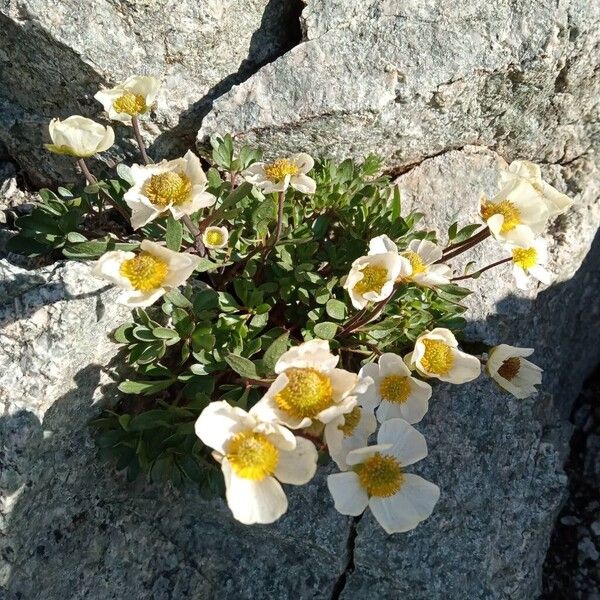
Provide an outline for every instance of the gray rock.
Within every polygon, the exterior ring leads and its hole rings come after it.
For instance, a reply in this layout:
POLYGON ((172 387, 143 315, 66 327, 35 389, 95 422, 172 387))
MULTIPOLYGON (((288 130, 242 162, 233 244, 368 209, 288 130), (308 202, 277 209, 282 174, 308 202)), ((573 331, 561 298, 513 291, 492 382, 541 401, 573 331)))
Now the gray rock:
MULTIPOLYGON (((100 116, 102 108, 92 97, 99 87, 120 81, 133 74, 150 74, 162 79, 163 85, 155 118, 147 127, 149 139, 158 137, 155 150, 175 152, 190 146, 202 117, 210 107, 213 99, 244 79, 261 65, 284 52, 299 34, 297 16, 299 3, 280 0, 208 0, 203 2, 158 0, 95 0, 83 3, 78 0, 0 0, 0 135, 10 154, 36 183, 46 184, 54 179, 73 181, 72 167, 67 159, 49 155, 41 146, 50 118, 81 114, 94 118, 100 116)), ((117 131, 121 151, 130 149, 131 128, 119 127, 117 131)))
POLYGON ((302 13, 307 40, 217 100, 199 132, 198 141, 203 144, 210 133, 232 131, 242 140, 261 145, 271 154, 299 150, 330 156, 362 158, 369 150, 385 156, 390 166, 401 171, 424 158, 469 144, 493 147, 503 156, 524 157, 549 162, 567 162, 589 150, 599 130, 597 98, 600 92, 600 72, 595 68, 600 30, 600 5, 592 0, 561 1, 550 4, 545 0, 483 2, 470 0, 427 2, 420 0, 314 0, 302 13))

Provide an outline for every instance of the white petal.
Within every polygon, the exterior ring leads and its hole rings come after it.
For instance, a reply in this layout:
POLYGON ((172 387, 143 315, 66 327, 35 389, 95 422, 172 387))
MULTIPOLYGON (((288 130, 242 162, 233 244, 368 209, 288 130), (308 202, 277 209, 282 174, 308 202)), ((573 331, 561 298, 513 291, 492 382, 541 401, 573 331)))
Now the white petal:
POLYGON ((380 453, 387 453, 394 444, 377 444, 375 445, 367 446, 350 451, 346 458, 347 465, 354 465, 362 463, 375 454, 380 453))
POLYGON ((305 174, 312 170, 314 166, 314 160, 309 154, 305 153, 298 153, 290 157, 291 162, 296 165, 299 169, 301 173, 305 174))
POLYGON ((416 253, 422 258, 423 262, 427 265, 431 265, 435 263, 442 258, 443 252, 441 248, 434 243, 429 240, 420 240, 417 248, 416 253))
POLYGON ((272 477, 265 477, 261 482, 238 477, 233 471, 228 461, 224 459, 222 463, 222 468, 225 481, 227 502, 235 518, 242 523, 248 525, 258 523, 266 524, 274 522, 286 512, 288 505, 287 498, 280 484, 272 477))
POLYGON ((478 378, 481 372, 481 364, 479 359, 471 355, 465 353, 458 350, 453 350, 453 365, 450 371, 447 375, 437 377, 442 380, 457 384, 460 384, 468 382, 478 378))
POLYGON ((410 370, 408 369, 401 356, 393 353, 384 353, 379 357, 378 362, 380 370, 379 374, 381 379, 391 375, 406 376, 410 376, 410 370))
POLYGON ((313 443, 306 439, 301 437, 296 437, 296 449, 289 451, 279 451, 279 460, 274 475, 278 480, 284 483, 298 485, 302 485, 311 480, 316 471, 318 455, 317 451, 313 443))
POLYGON ((390 252, 397 253, 398 251, 397 245, 385 234, 376 237, 372 239, 369 243, 369 255, 380 254, 390 252))
POLYGON ((335 368, 328 372, 329 377, 332 385, 332 392, 333 398, 336 403, 340 400, 347 397, 353 390, 358 382, 358 375, 342 369, 335 368))
POLYGON ((237 433, 243 430, 252 429, 255 424, 255 420, 244 411, 237 407, 233 407, 224 401, 216 401, 209 404, 201 413, 195 423, 195 433, 205 445, 212 448, 221 454, 226 454, 226 442, 237 433))
POLYGON ((290 185, 297 190, 302 193, 307 194, 314 194, 316 190, 316 184, 315 180, 303 174, 295 176, 290 179, 290 185))
POLYGON ((275 367, 275 372, 278 374, 291 367, 302 368, 314 368, 323 372, 327 372, 334 368, 339 363, 339 357, 332 355, 329 348, 329 343, 324 340, 316 339, 305 342, 286 351, 279 359, 275 367))
POLYGON ((518 289, 524 290, 528 290, 528 285, 529 279, 524 269, 517 265, 513 263, 513 268, 512 270, 514 279, 518 289))
POLYGON ((390 448, 385 453, 395 456, 402 465, 406 466, 421 460, 427 456, 427 445, 424 436, 403 419, 390 419, 381 424, 377 438, 378 444, 391 444, 390 448))
POLYGON ((360 484, 356 473, 351 471, 347 472, 329 475, 327 479, 327 485, 334 501, 335 508, 342 514, 353 516, 357 516, 361 514, 367 506, 369 501, 367 493, 360 484))
POLYGON ((135 290, 131 291, 124 291, 119 297, 119 302, 133 308, 137 307, 142 308, 150 306, 166 293, 165 289, 161 287, 147 292, 135 290))
POLYGON ((125 202, 132 212, 130 219, 132 227, 135 230, 146 225, 161 215, 161 210, 153 206, 139 194, 130 189, 124 196, 125 202))
POLYGON ((405 532, 414 528, 422 521, 430 516, 439 498, 440 492, 438 486, 416 475, 405 473, 402 487, 394 496, 387 498, 378 498, 374 497, 369 500, 369 506, 374 516, 388 534, 405 532))
POLYGON ((541 282, 546 285, 550 285, 553 280, 553 275, 549 271, 539 265, 535 265, 529 269, 529 273, 541 282))
POLYGON ((109 251, 104 254, 97 260, 92 269, 92 274, 96 277, 107 280, 124 289, 131 290, 132 288, 130 281, 119 273, 124 261, 132 259, 136 256, 134 252, 114 251, 109 251))

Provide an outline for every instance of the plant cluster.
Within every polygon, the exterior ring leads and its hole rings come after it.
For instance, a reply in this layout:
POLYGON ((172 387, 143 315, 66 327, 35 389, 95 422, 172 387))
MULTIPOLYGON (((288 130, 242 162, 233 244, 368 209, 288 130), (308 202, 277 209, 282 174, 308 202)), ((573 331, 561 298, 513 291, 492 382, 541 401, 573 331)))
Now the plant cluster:
POLYGON ((435 379, 459 385, 478 378, 482 370, 516 398, 527 398, 541 381, 541 369, 526 360, 533 350, 501 345, 491 348, 459 342, 465 321, 463 299, 472 292, 457 282, 474 280, 489 269, 510 261, 518 287, 527 287, 529 275, 549 284, 544 243, 536 238, 550 218, 568 209, 572 202, 544 181, 537 165, 517 160, 501 173, 501 187, 493 197, 481 196, 479 223, 449 224, 447 245, 440 245, 439 232, 421 229, 419 212, 402 214, 400 192, 381 171, 381 160, 371 155, 362 162, 315 160, 305 153, 264 161, 258 149, 236 145, 230 135, 212 138, 212 152, 201 159, 189 150, 183 158, 153 162, 145 149, 138 120, 151 111, 159 85, 152 77, 134 77, 97 95, 111 119, 131 126, 141 152, 141 164, 117 166, 117 178, 95 178, 84 159, 112 146, 113 130, 79 115, 50 122, 50 152, 73 156, 88 184, 80 191, 74 186, 42 191, 40 204, 16 222, 19 230, 9 243, 10 250, 36 256, 61 254, 76 259, 98 258, 89 272, 122 288, 120 300, 132 308, 131 319, 112 334, 129 372, 119 386, 124 401, 95 420, 100 451, 132 480, 143 473, 155 481, 196 482, 207 496, 224 492, 234 517, 244 523, 270 523, 284 514, 288 503, 281 484, 303 485, 314 476, 318 461, 334 460, 340 471, 327 479, 336 509, 347 515, 360 515, 368 505, 387 533, 407 531, 432 514, 440 488, 405 469, 428 455, 425 438, 414 426, 426 415, 435 379), (509 256, 475 270, 456 272, 451 260, 492 237, 507 248, 509 256))

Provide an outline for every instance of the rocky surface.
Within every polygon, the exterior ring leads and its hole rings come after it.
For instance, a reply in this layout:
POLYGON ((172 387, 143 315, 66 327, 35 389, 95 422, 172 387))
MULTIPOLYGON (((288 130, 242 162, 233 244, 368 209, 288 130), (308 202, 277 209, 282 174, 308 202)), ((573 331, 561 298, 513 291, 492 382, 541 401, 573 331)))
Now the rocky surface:
POLYGON ((600 85, 598 63, 600 5, 592 0, 561 0, 550 3, 544 0, 455 1, 393 0, 312 0, 302 14, 307 40, 217 100, 204 121, 198 138, 201 143, 214 131, 233 131, 242 139, 265 146, 271 153, 301 150, 329 156, 362 156, 370 150, 383 154, 393 168, 403 169, 431 155, 468 144, 488 146, 507 156, 522 156, 548 162, 566 162, 590 149, 598 135, 598 100, 600 85))
MULTIPOLYGON (((50 118, 81 114, 90 117, 100 117, 102 106, 92 98, 98 88, 120 81, 133 74, 151 74, 162 80, 163 87, 158 99, 158 108, 147 133, 152 138, 158 137, 155 148, 163 153, 190 146, 202 117, 209 109, 213 99, 241 81, 263 64, 285 52, 300 36, 298 18, 300 2, 284 0, 210 0, 199 2, 192 0, 95 0, 83 3, 78 0, 0 0, 0 135, 11 155, 35 182, 45 184, 54 179, 72 181, 73 175, 69 161, 49 155, 41 146, 50 118)), ((120 151, 127 150, 131 128, 118 127, 120 151)))
MULTIPOLYGON (((516 401, 483 379, 468 387, 436 386, 432 407, 419 427, 427 437, 431 455, 416 470, 440 485, 443 495, 431 519, 409 534, 387 537, 368 514, 357 522, 336 513, 325 486, 326 467, 309 486, 290 491, 290 512, 273 526, 247 528, 233 522, 222 501, 205 502, 196 492, 125 483, 97 460, 86 421, 114 397, 115 348, 105 337, 124 317, 111 292, 88 278, 86 265, 68 263, 31 270, 4 259, 0 275, 0 595, 12 600, 219 598, 465 598, 529 600, 540 592, 542 566, 553 524, 565 496, 566 480, 562 467, 569 449, 569 413, 583 381, 600 359, 597 334, 600 323, 599 274, 600 166, 598 159, 600 70, 598 66, 600 7, 594 0, 523 1, 313 0, 302 13, 306 40, 229 91, 229 87, 290 46, 297 20, 277 20, 289 3, 281 1, 178 3, 131 1, 0 0, 0 111, 0 134, 11 155, 32 178, 45 179, 62 175, 69 162, 39 153, 41 124, 59 111, 98 115, 100 108, 91 98, 98 85, 127 76, 134 70, 159 70, 169 98, 146 133, 158 136, 154 151, 180 145, 208 110, 198 137, 228 130, 275 153, 303 149, 316 154, 359 157, 372 150, 384 155, 399 178, 405 211, 418 205, 430 227, 444 230, 456 214, 463 224, 475 215, 480 192, 493 193, 505 157, 540 160, 548 180, 577 199, 577 206, 553 223, 547 235, 556 284, 516 293, 508 269, 486 274, 474 283, 468 334, 474 338, 536 347, 535 361, 545 369, 543 392, 524 402, 516 401)), ((498 259, 500 247, 490 242, 469 256, 482 265, 498 259)))
POLYGON ((569 497, 556 522, 544 568, 544 585, 541 600, 598 600, 600 595, 600 371, 597 370, 576 402, 572 418, 575 429, 571 441, 571 453, 565 467, 569 480, 569 497))

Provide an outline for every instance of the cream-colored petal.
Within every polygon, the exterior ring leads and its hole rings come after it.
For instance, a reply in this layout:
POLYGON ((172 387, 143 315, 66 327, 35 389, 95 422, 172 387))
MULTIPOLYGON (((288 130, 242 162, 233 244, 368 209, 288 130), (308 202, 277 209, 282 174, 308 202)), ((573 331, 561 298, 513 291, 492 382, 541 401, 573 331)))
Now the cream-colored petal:
POLYGON ((422 258, 423 262, 427 265, 431 265, 437 262, 442 258, 443 252, 441 248, 434 243, 429 240, 420 240, 417 248, 416 253, 422 258))
POLYGON ((396 494, 388 498, 380 498, 372 497, 369 501, 369 506, 376 519, 388 534, 405 532, 415 528, 421 522, 430 516, 440 496, 440 490, 436 485, 416 475, 405 473, 402 487, 396 494))
POLYGON ((129 291, 124 291, 119 297, 119 302, 133 308, 144 308, 150 306, 166 293, 165 289, 161 287, 150 291, 141 291, 137 290, 129 291))
POLYGON ((275 366, 275 373, 279 374, 291 367, 302 368, 314 368, 323 372, 327 372, 335 368, 339 361, 339 357, 332 355, 329 348, 329 344, 326 340, 314 339, 291 348, 280 357, 275 366))
POLYGON ((384 353, 378 358, 379 370, 379 377, 384 378, 390 375, 409 376, 410 372, 401 356, 393 353, 384 353))
POLYGON ((397 245, 385 234, 376 237, 370 240, 369 245, 369 255, 381 254, 390 252, 397 253, 398 251, 397 245))
POLYGON ((364 511, 368 504, 369 500, 366 492, 361 486, 357 474, 351 471, 329 475, 327 479, 327 485, 333 499, 336 510, 342 514, 353 516, 358 516, 364 511))
POLYGON ((290 184, 293 188, 302 193, 307 194, 314 194, 316 190, 316 184, 315 180, 311 178, 304 174, 298 175, 290 178, 290 184))
POLYGON ((162 211, 153 206, 139 194, 135 193, 130 190, 124 195, 124 199, 131 212, 130 222, 133 229, 136 230, 144 226, 158 217, 162 214, 162 211))
POLYGON ((529 269, 529 273, 541 282, 546 285, 550 285, 554 279, 552 273, 551 273, 543 267, 539 265, 535 265, 529 269))
POLYGON ((206 187, 207 183, 207 178, 201 166, 201 162, 197 155, 190 150, 188 150, 184 156, 185 164, 185 173, 194 186, 199 185, 206 187))
POLYGON ((175 288, 181 286, 188 280, 200 262, 200 257, 189 253, 178 253, 178 256, 172 257, 169 262, 168 267, 169 268, 167 276, 162 284, 168 288, 175 288))
POLYGON ((349 452, 346 458, 347 465, 356 465, 364 462, 373 455, 378 453, 383 454, 388 453, 389 449, 392 448, 393 444, 390 443, 386 444, 377 444, 356 449, 349 452))
POLYGON ((315 419, 325 424, 329 423, 332 420, 342 414, 350 413, 356 405, 357 401, 355 396, 347 396, 342 400, 323 410, 316 415, 315 419))
POLYGON ((92 270, 93 276, 107 280, 124 289, 128 290, 132 289, 130 281, 121 275, 120 268, 125 260, 129 260, 135 257, 135 253, 131 252, 117 251, 110 251, 102 255, 94 264, 92 270))
POLYGON ((523 290, 527 290, 528 288, 529 279, 527 273, 519 266, 514 263, 512 269, 513 275, 517 288, 523 290))
POLYGON ((296 485, 302 485, 311 480, 316 471, 318 455, 317 451, 313 443, 306 439, 301 437, 297 437, 296 442, 297 444, 295 449, 290 451, 280 451, 279 456, 279 461, 275 470, 274 475, 278 480, 284 483, 296 485))
POLYGON ((377 438, 378 444, 391 444, 390 448, 385 452, 396 457, 399 462, 404 466, 409 465, 421 460, 427 456, 427 445, 424 436, 403 419, 397 418, 388 420, 381 424, 377 438))
POLYGON ((290 157, 290 161, 295 165, 296 165, 302 174, 305 174, 312 170, 314 166, 314 160, 309 154, 305 153, 298 153, 290 157))
POLYGON ((114 143, 115 138, 113 128, 107 125, 106 131, 104 136, 97 146, 96 148, 96 152, 103 152, 110 148, 114 143))
POLYGON ((450 382, 456 384, 460 384, 468 382, 478 378, 481 372, 481 364, 479 359, 471 355, 465 353, 458 350, 453 350, 453 364, 452 368, 448 374, 443 376, 437 376, 441 380, 450 382))
POLYGON ((222 467, 226 488, 226 497, 228 505, 235 519, 246 525, 258 523, 266 524, 274 522, 287 511, 288 503, 287 498, 279 482, 271 476, 258 481, 251 480, 238 477, 233 471, 228 461, 224 459, 222 463, 222 467))
POLYGON ((342 398, 346 398, 354 389, 358 381, 358 375, 342 369, 335 368, 328 372, 329 377, 332 385, 332 390, 334 402, 339 402, 342 398))
POLYGON ((255 425, 255 420, 239 407, 233 407, 224 401, 216 401, 210 403, 201 413, 195 423, 195 431, 196 435, 203 443, 221 454, 226 454, 226 443, 236 434, 245 430, 252 430, 255 425))
POLYGON ((549 218, 552 218, 567 211, 572 206, 574 202, 570 197, 560 192, 550 185, 545 182, 542 182, 542 192, 549 214, 549 218))

